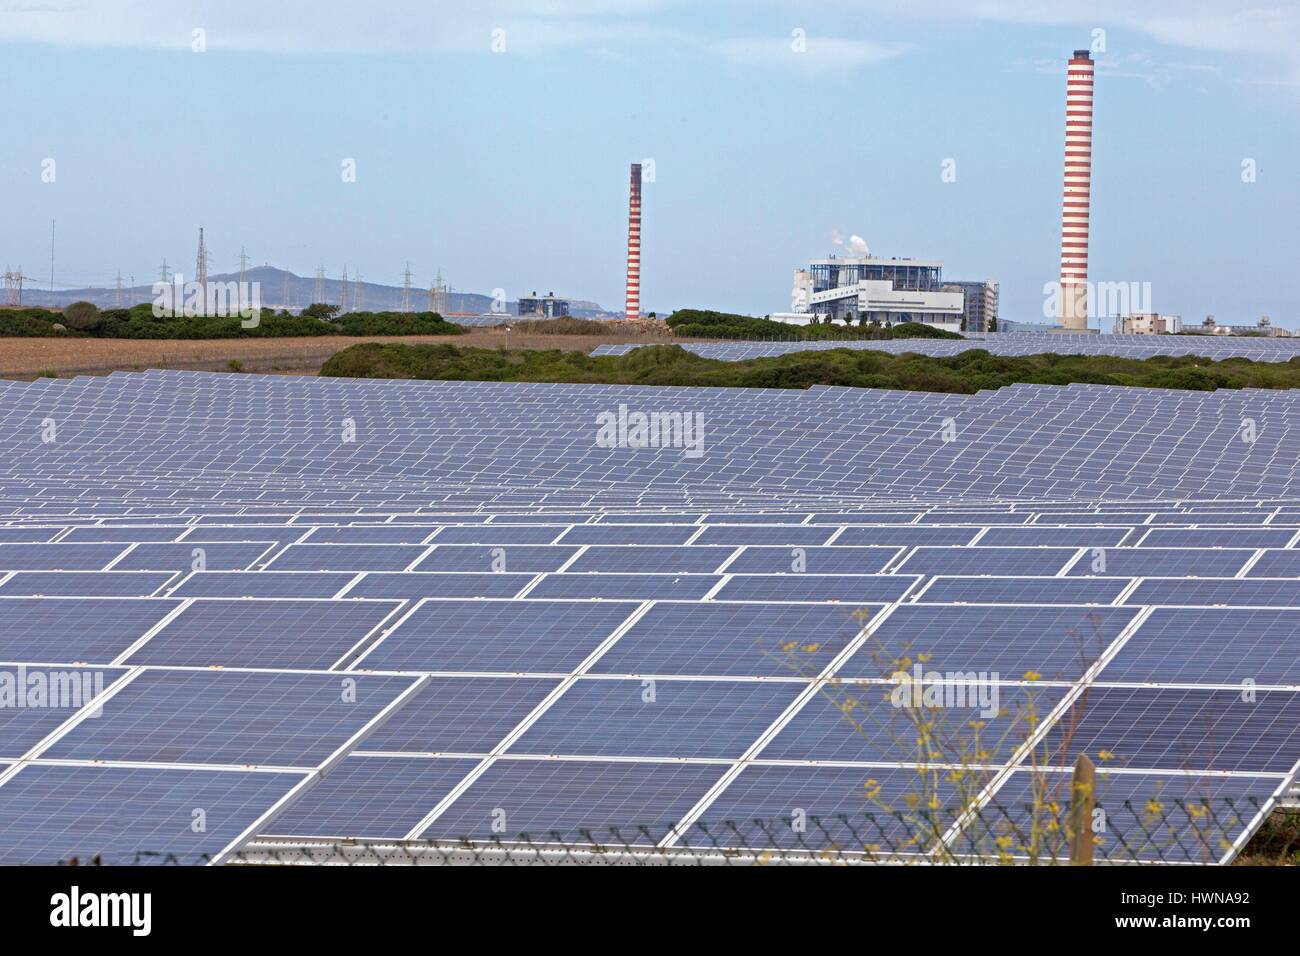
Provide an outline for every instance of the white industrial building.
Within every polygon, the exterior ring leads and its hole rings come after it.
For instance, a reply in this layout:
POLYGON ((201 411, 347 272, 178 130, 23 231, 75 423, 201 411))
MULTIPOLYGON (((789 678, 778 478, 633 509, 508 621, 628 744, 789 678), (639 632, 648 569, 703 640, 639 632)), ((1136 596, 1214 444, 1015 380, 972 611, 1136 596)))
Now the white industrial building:
POLYGON ((954 332, 961 332, 966 298, 962 290, 943 287, 941 261, 874 257, 832 257, 811 261, 808 268, 795 270, 791 312, 772 314, 774 320, 803 325, 827 321, 876 322, 882 325, 915 322, 954 332))

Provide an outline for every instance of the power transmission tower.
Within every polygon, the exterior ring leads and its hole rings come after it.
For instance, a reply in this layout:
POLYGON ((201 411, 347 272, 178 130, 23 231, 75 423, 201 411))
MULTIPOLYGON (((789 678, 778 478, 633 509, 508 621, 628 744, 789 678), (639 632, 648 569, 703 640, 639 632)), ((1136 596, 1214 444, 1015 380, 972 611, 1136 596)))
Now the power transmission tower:
POLYGON ((287 310, 290 308, 290 298, 289 275, 286 269, 283 273, 283 283, 282 300, 283 308, 287 310))
MULTIPOLYGON (((128 296, 128 300, 131 298, 131 292, 135 287, 134 278, 133 274, 129 276, 128 296)), ((128 302, 128 308, 131 303, 128 302)))
POLYGON ((116 276, 115 301, 115 308, 121 309, 123 305, 123 296, 122 279, 120 271, 118 269, 116 276))
POLYGON ((240 285, 242 289, 246 281, 246 275, 248 259, 243 247, 241 245, 241 252, 239 257, 240 267, 240 285))
POLYGON ((357 271, 353 284, 353 310, 360 312, 363 308, 363 287, 361 274, 357 271))
POLYGON ((411 310, 411 282, 412 274, 410 270, 408 261, 403 275, 404 281, 401 311, 408 314, 411 310))
POLYGON ((196 259, 195 279, 199 298, 199 307, 198 314, 206 315, 208 253, 205 243, 203 226, 199 228, 199 241, 196 259))
POLYGON ((315 279, 315 286, 314 290, 313 303, 324 303, 324 297, 325 268, 321 264, 317 269, 315 279))
POLYGON ((436 278, 430 289, 430 311, 445 315, 449 308, 449 301, 448 288, 439 270, 436 278))
POLYGON ((172 274, 165 259, 164 259, 160 268, 160 281, 165 284, 172 282, 172 274))
POLYGON ((343 268, 340 290, 340 314, 348 312, 348 278, 346 264, 343 268))
POLYGON ((21 302, 23 275, 21 265, 17 271, 6 269, 4 276, 4 280, 6 296, 6 305, 20 307, 21 302))

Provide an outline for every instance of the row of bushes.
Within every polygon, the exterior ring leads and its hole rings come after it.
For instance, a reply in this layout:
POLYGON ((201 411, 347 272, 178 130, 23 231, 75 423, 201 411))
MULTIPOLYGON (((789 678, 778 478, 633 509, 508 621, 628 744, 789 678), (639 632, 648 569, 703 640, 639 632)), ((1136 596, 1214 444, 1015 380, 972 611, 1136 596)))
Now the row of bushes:
POLYGON ((865 323, 857 325, 816 324, 805 326, 796 326, 764 318, 705 310, 685 309, 674 312, 666 321, 676 334, 681 337, 762 340, 862 340, 866 339, 877 340, 908 338, 934 338, 961 339, 961 335, 917 323, 902 323, 888 327, 865 323))
POLYGON ((100 310, 90 303, 73 303, 60 314, 38 309, 0 310, 0 336, 27 337, 86 337, 132 339, 204 339, 306 336, 454 335, 466 332, 464 327, 448 322, 437 313, 353 312, 329 318, 336 307, 314 305, 297 316, 286 311, 262 310, 256 327, 244 329, 241 317, 155 316, 151 304, 142 304, 126 309, 100 310))
POLYGON ((620 356, 594 356, 581 352, 463 348, 448 344, 422 345, 368 343, 355 345, 330 357, 320 372, 324 376, 413 379, 607 383, 652 385, 805 388, 815 384, 942 392, 971 393, 1021 382, 1049 384, 1085 383, 1204 390, 1223 388, 1300 388, 1300 357, 1285 363, 1267 363, 1235 358, 1217 362, 1194 356, 1162 356, 1141 360, 1104 356, 1065 355, 997 356, 976 348, 948 357, 931 357, 913 353, 893 354, 857 349, 794 352, 779 357, 737 361, 708 360, 674 345, 646 346, 620 356))

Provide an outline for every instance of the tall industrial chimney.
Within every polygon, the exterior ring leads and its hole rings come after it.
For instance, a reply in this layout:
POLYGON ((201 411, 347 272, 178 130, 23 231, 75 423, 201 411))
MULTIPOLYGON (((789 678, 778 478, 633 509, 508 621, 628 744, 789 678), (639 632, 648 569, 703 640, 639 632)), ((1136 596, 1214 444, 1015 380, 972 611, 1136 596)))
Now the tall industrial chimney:
POLYGON ((1062 230, 1061 245, 1059 315, 1062 326, 1068 330, 1086 331, 1088 327, 1088 251, 1094 63, 1088 50, 1076 50, 1068 63, 1062 230))
POLYGON ((640 164, 634 162, 631 166, 628 230, 628 242, 626 284, 625 319, 634 320, 639 317, 640 240, 641 222, 641 192, 642 172, 640 164))

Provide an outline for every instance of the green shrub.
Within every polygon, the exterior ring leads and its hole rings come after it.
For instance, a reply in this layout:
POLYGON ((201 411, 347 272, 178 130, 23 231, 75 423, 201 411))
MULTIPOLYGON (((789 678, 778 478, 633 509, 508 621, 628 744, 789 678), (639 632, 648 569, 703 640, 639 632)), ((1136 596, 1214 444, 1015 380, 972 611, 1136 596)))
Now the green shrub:
POLYGON ((814 384, 960 393, 971 393, 1017 383, 1066 384, 1074 382, 1184 389, 1300 387, 1300 363, 1223 362, 1195 359, 1172 366, 1167 358, 1142 360, 1078 355, 995 356, 982 349, 970 349, 954 356, 932 357, 911 353, 893 354, 854 348, 793 352, 782 356, 733 362, 703 358, 677 345, 645 346, 621 356, 594 356, 578 351, 462 348, 452 344, 423 345, 365 343, 338 352, 323 365, 320 375, 341 377, 637 384, 646 385, 806 388, 814 384))
POLYGON ((92 331, 98 327, 102 321, 98 307, 88 301, 76 301, 63 309, 63 324, 72 329, 80 331, 92 331))

